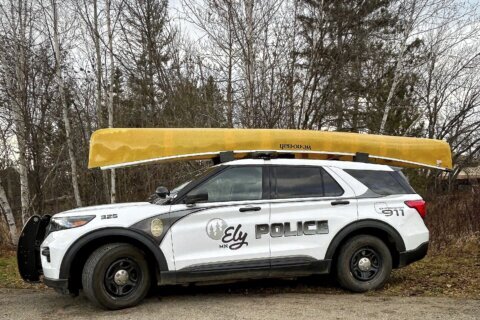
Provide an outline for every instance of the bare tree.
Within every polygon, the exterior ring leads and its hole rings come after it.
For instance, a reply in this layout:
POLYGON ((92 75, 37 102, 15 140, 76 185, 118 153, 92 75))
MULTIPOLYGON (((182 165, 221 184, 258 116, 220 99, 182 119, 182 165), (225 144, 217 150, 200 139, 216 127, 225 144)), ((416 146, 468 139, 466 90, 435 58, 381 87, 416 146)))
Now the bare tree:
MULTIPOLYGON (((26 221, 30 215, 62 211, 79 205, 144 199, 161 180, 167 186, 179 182, 178 167, 170 165, 114 171, 86 170, 90 133, 101 127, 258 127, 348 131, 416 136, 447 140, 452 147, 456 167, 449 177, 452 182, 463 167, 476 164, 480 156, 479 17, 479 5, 472 2, 437 0, 353 1, 345 0, 181 0, 182 6, 176 14, 180 21, 189 23, 176 26, 167 0, 73 0, 60 3, 55 0, 3 0, 0 10, 0 41, 5 49, 0 51, 0 125, 8 155, 0 157, 2 187, 0 204, 12 237, 15 221, 26 221)), ((188 172, 195 167, 192 163, 183 165, 188 172)))
POLYGON ((215 65, 214 69, 219 70, 219 78, 225 83, 227 124, 230 128, 234 126, 235 109, 234 84, 237 80, 235 75, 238 58, 238 47, 235 34, 235 12, 234 1, 225 0, 221 1, 205 1, 202 3, 192 0, 181 0, 183 11, 182 18, 188 21, 194 25, 202 32, 204 32, 211 43, 209 48, 203 44, 202 49, 207 52, 209 59, 215 65))
MULTIPOLYGON (((102 59, 102 43, 104 43, 101 34, 100 9, 98 0, 93 0, 92 2, 81 0, 76 0, 77 10, 85 24, 94 46, 95 83, 96 85, 95 95, 96 127, 101 128, 107 126, 104 120, 103 97, 103 87, 104 85, 102 59), (93 7, 89 7, 91 2, 93 7), (91 15, 93 15, 93 20, 91 19, 91 15)), ((109 189, 109 182, 108 171, 102 171, 103 191, 106 201, 111 203, 111 193, 109 189)))
MULTIPOLYGON (((15 54, 7 58, 3 53, 1 59, 5 72, 5 80, 7 88, 10 92, 9 98, 12 110, 18 154, 18 170, 20 181, 20 192, 22 221, 25 223, 28 219, 30 215, 30 209, 29 165, 27 158, 27 148, 28 136, 25 121, 26 117, 27 99, 27 79, 28 69, 26 51, 29 46, 27 38, 28 34, 28 29, 31 24, 31 5, 30 1, 20 1, 10 1, 7 6, 1 6, 2 14, 6 18, 3 24, 6 33, 13 35, 9 40, 11 50, 14 50, 15 54), (14 70, 11 72, 9 67, 12 62, 14 70)), ((7 39, 6 34, 4 39, 7 39)))
MULTIPOLYGON (((207 40, 200 55, 205 56, 210 63, 206 65, 210 72, 218 78, 222 84, 226 95, 227 117, 230 126, 234 124, 249 127, 271 127, 276 125, 279 109, 284 107, 282 95, 275 90, 284 90, 285 81, 279 81, 278 76, 283 73, 282 69, 288 56, 285 52, 288 48, 286 37, 278 29, 285 31, 284 26, 288 19, 281 19, 278 12, 287 7, 282 0, 259 1, 209 0, 196 1, 192 0, 182 0, 183 18, 196 26, 207 40)), ((290 15, 290 19, 294 20, 296 15, 290 15)))
MULTIPOLYGON (((113 50, 113 34, 111 18, 111 0, 106 0, 107 29, 108 37, 108 48, 110 65, 109 68, 110 73, 108 91, 108 127, 111 128, 113 127, 114 103, 114 91, 113 87, 115 72, 115 64, 113 50)), ((115 169, 110 169, 110 202, 115 204, 116 200, 116 176, 115 169)))
POLYGON ((77 207, 81 207, 82 203, 79 188, 77 169, 77 163, 72 140, 72 131, 71 127, 67 101, 65 95, 64 80, 62 74, 62 64, 60 48, 60 44, 58 26, 58 12, 56 0, 52 0, 51 4, 53 13, 53 41, 56 63, 56 76, 58 88, 58 93, 62 107, 63 121, 64 122, 66 139, 71 169, 71 177, 75 200, 77 207))
POLYGON ((388 95, 385 105, 382 119, 379 130, 380 134, 384 133, 385 126, 387 121, 388 115, 390 111, 392 99, 403 72, 405 55, 406 55, 407 45, 416 24, 420 18, 420 16, 428 1, 418 0, 405 0, 401 6, 401 10, 405 11, 406 19, 404 19, 402 36, 400 42, 400 47, 398 55, 397 62, 395 67, 393 80, 388 95))
MULTIPOLYGON (((399 50, 396 59, 396 65, 394 70, 393 79, 385 105, 382 119, 379 130, 380 133, 384 133, 387 120, 392 107, 392 103, 393 97, 402 78, 407 72, 409 67, 414 68, 419 66, 407 66, 404 60, 409 59, 407 54, 408 48, 411 44, 419 40, 424 41, 430 34, 439 32, 441 35, 451 34, 448 29, 453 27, 456 31, 468 27, 465 23, 472 25, 469 21, 475 14, 478 14, 478 5, 474 4, 470 5, 466 4, 462 4, 454 1, 432 0, 403 0, 398 3, 398 8, 399 16, 402 17, 401 30, 398 41, 399 50)), ((470 40, 474 33, 470 33, 470 40)))

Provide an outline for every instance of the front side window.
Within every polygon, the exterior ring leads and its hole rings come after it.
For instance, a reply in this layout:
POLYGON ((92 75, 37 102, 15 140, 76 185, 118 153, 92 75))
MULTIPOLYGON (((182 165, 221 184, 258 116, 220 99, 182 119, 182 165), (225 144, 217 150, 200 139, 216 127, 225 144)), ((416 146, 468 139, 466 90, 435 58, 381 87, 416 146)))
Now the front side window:
POLYGON ((328 197, 339 196, 343 194, 343 189, 338 184, 323 168, 317 167, 304 167, 285 166, 281 167, 274 167, 273 171, 276 178, 276 183, 274 187, 274 196, 279 199, 294 198, 321 197, 328 196, 328 197))
POLYGON ((244 167, 237 167, 229 168, 221 172, 188 193, 188 195, 208 194, 208 202, 222 202, 233 201, 256 200, 261 200, 262 198, 263 187, 262 180, 262 167, 250 166, 246 166, 244 167))

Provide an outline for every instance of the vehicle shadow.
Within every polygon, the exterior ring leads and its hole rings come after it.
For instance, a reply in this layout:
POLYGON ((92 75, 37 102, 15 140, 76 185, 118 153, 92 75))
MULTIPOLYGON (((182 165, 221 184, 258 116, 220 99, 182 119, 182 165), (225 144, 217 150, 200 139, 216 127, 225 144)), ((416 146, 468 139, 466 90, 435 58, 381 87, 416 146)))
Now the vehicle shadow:
POLYGON ((159 298, 164 297, 185 296, 206 295, 229 294, 240 294, 247 295, 251 294, 260 295, 280 294, 289 293, 314 293, 337 294, 343 294, 348 292, 340 288, 333 276, 327 275, 317 275, 313 276, 292 278, 281 278, 255 279, 232 282, 192 284, 188 285, 172 285, 156 287, 152 289, 151 296, 155 296, 159 298))

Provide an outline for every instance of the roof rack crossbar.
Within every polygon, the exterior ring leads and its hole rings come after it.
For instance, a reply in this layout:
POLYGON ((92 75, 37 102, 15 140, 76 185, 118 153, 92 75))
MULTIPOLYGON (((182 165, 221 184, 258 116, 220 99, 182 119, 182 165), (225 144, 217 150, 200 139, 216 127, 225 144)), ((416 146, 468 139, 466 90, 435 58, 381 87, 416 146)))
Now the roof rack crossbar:
POLYGON ((355 156, 353 157, 353 161, 356 162, 370 163, 369 162, 369 155, 368 153, 356 152, 355 156))
POLYGON ((279 158, 286 159, 294 159, 296 154, 288 152, 267 151, 257 151, 255 152, 249 153, 246 158, 259 159, 269 160, 272 159, 281 159, 279 158))
POLYGON ((234 156, 234 152, 232 151, 223 151, 225 152, 220 152, 219 155, 213 158, 212 159, 212 160, 215 166, 216 165, 222 163, 233 161, 235 159, 234 156))
POLYGON ((253 152, 248 155, 247 158, 260 159, 269 160, 275 158, 279 157, 278 156, 277 152, 273 151, 255 151, 257 152, 253 152))

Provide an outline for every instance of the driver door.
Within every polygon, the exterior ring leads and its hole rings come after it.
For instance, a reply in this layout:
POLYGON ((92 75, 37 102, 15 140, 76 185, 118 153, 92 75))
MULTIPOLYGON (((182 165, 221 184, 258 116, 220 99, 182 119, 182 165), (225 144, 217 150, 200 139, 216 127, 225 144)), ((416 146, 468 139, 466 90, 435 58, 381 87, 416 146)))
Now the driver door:
POLYGON ((270 216, 270 206, 266 197, 268 181, 262 166, 229 166, 193 189, 186 195, 208 194, 208 201, 192 205, 180 204, 172 205, 171 211, 172 215, 178 210, 193 210, 189 214, 177 221, 172 227, 172 237, 175 266, 176 271, 199 272, 218 272, 222 271, 234 277, 235 271, 239 271, 253 268, 268 275, 270 253, 269 248, 270 242, 269 237, 255 239, 255 225, 260 224, 268 224, 270 216))

